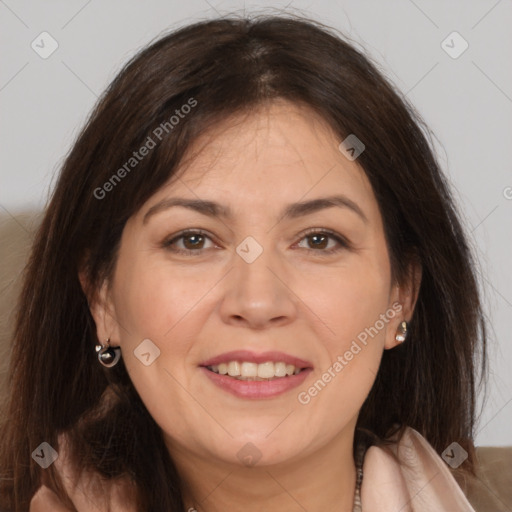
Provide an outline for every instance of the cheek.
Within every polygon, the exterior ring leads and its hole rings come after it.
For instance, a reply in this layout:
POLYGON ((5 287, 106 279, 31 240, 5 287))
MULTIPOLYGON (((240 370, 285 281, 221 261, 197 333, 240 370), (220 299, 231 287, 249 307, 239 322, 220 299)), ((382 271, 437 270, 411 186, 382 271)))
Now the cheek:
POLYGON ((328 416, 342 422, 350 420, 358 412, 371 388, 375 379, 382 355, 387 328, 394 315, 394 310, 388 311, 389 285, 389 275, 386 267, 376 260, 372 261, 362 259, 331 274, 328 281, 322 280, 311 286, 314 280, 308 280, 309 285, 308 298, 304 300, 321 319, 319 336, 323 343, 323 353, 313 380, 308 383, 309 387, 301 389, 305 393, 298 402, 320 417, 328 416))
POLYGON ((194 307, 211 287, 204 279, 199 280, 196 275, 187 276, 188 271, 163 263, 148 265, 142 260, 119 266, 119 276, 130 276, 118 280, 118 291, 115 298, 117 315, 120 323, 129 333, 129 337, 154 338, 164 345, 174 337, 173 345, 179 341, 173 333, 179 328, 181 322, 193 311, 194 307))
POLYGON ((327 276, 314 276, 303 283, 304 288, 298 293, 304 301, 322 322, 325 344, 331 360, 350 347, 352 340, 358 339, 363 342, 372 340, 374 345, 384 341, 387 323, 378 320, 386 313, 388 308, 389 292, 389 274, 386 267, 377 261, 371 261, 361 258, 354 258, 353 263, 342 268, 337 268, 327 276), (372 328, 377 326, 377 332, 372 328))
POLYGON ((175 332, 180 325, 180 320, 186 313, 187 300, 184 300, 183 291, 174 284, 182 282, 171 274, 165 275, 161 269, 145 265, 136 260, 119 260, 117 271, 115 301, 116 320, 118 321, 123 360, 132 381, 146 404, 152 401, 158 390, 164 391, 172 387, 172 378, 165 372, 177 373, 170 360, 183 361, 187 350, 186 339, 176 337, 175 332))
POLYGON ((349 423, 359 412, 375 380, 382 356, 387 324, 380 320, 381 314, 385 315, 385 301, 379 299, 377 293, 370 302, 367 297, 353 302, 339 300, 335 308, 327 311, 328 321, 335 334, 323 338, 325 352, 312 378, 308 380, 307 385, 299 390, 297 400, 307 416, 316 419, 308 428, 314 429, 317 423, 321 423, 321 434, 327 438, 335 434, 341 426, 349 423))
MULTIPOLYGON (((191 387, 190 374, 190 352, 206 319, 198 317, 206 301, 205 293, 215 285, 212 275, 200 280, 190 272, 190 276, 186 276, 184 270, 174 269, 164 263, 157 265, 148 265, 141 261, 119 261, 115 300, 117 318, 120 326, 122 352, 125 366, 134 385, 153 418, 161 425, 172 425, 178 431, 183 427, 181 418, 176 418, 175 410, 189 410, 191 406, 190 395, 185 391, 191 387), (157 349, 150 344, 141 345, 142 341, 150 339, 157 349), (137 357, 148 352, 149 356, 141 359, 137 357), (138 347, 147 346, 143 353, 138 347), (151 361, 146 367, 144 359, 151 361)), ((199 412, 198 424, 204 419, 199 412)))

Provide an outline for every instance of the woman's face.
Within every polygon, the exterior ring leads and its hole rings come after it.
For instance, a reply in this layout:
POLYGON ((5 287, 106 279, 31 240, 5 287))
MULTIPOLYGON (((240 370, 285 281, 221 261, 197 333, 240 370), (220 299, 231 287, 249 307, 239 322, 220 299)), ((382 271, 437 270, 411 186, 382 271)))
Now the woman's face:
POLYGON ((102 304, 93 307, 99 338, 121 346, 125 366, 145 405, 162 430, 170 451, 237 464, 270 464, 305 457, 341 438, 352 439, 356 417, 376 377, 383 349, 394 347, 396 330, 401 320, 410 319, 411 306, 408 291, 391 283, 390 264, 380 212, 369 182, 356 160, 350 161, 338 148, 340 141, 314 112, 285 102, 276 102, 252 115, 219 125, 214 133, 196 142, 197 154, 179 178, 164 185, 125 225, 111 290, 101 289, 102 304), (164 204, 177 199, 194 202, 196 208, 164 204), (185 230, 200 230, 205 233, 179 237, 185 230), (249 381, 235 377, 239 370, 249 381))

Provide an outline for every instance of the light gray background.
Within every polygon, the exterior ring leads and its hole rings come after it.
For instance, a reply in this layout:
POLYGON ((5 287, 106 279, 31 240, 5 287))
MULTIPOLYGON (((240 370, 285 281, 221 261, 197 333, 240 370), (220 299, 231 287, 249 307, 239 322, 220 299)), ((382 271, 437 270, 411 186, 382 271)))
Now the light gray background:
POLYGON ((443 168, 454 185, 457 198, 481 264, 480 279, 490 325, 490 374, 488 398, 478 428, 476 445, 512 445, 512 344, 511 340, 512 278, 510 267, 512 251, 512 114, 512 0, 434 1, 408 0, 378 1, 311 1, 256 2, 201 0, 178 1, 92 0, 30 1, 0 0, 0 38, 3 54, 0 76, 0 107, 3 121, 0 127, 1 158, 0 175, 0 216, 16 220, 24 228, 24 212, 43 209, 61 163, 97 98, 128 59, 160 33, 187 23, 232 12, 274 12, 287 11, 308 16, 339 29, 366 48, 386 74, 411 100, 437 137, 435 144, 443 168), (42 31, 48 31, 60 46, 48 59, 42 59, 30 46, 42 31), (443 50, 440 44, 453 31, 458 31, 470 46, 455 60, 443 50))

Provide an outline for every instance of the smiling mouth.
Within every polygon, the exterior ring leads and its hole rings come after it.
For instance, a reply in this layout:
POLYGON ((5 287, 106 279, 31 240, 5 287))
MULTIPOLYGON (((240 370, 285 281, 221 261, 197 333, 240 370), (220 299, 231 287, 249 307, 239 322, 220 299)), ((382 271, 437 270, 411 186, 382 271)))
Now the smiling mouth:
POLYGON ((211 372, 238 380, 245 381, 269 381, 288 378, 292 376, 297 375, 306 369, 282 362, 277 362, 269 361, 259 364, 251 362, 241 361, 231 361, 229 362, 216 365, 204 366, 211 372))

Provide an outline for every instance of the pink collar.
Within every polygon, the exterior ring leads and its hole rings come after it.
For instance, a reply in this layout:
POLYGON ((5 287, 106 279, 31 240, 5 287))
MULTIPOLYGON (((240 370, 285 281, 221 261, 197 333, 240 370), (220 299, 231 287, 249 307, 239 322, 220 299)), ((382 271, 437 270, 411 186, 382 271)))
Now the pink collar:
POLYGON ((368 512, 475 512, 454 478, 446 464, 422 435, 411 427, 407 427, 401 441, 390 446, 389 450, 400 460, 400 465, 384 447, 371 446, 366 453, 363 466, 363 478, 361 490, 362 511, 368 512))

